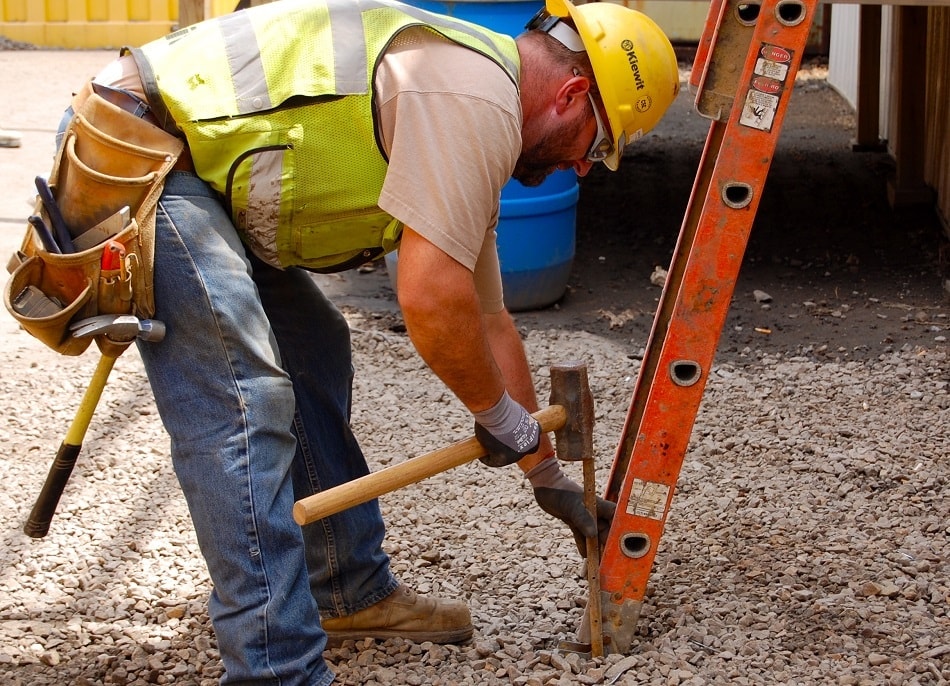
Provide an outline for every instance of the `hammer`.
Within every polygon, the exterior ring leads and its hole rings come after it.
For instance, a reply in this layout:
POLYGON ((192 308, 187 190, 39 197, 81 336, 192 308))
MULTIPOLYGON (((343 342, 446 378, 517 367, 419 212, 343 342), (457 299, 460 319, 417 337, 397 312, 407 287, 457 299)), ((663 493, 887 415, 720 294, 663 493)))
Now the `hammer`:
MULTIPOLYGON (((303 526, 439 473, 487 455, 486 451, 474 436, 435 451, 415 457, 299 500, 294 504, 292 513, 296 523, 303 526)), ((572 436, 583 427, 592 433, 592 410, 589 419, 573 419, 574 414, 584 411, 573 404, 586 395, 589 397, 589 389, 577 389, 568 393, 568 385, 575 383, 587 383, 586 368, 582 377, 578 374, 557 383, 562 389, 559 402, 532 414, 544 432, 559 431, 561 436, 572 436)), ((585 441, 576 436, 575 442, 581 446, 585 441)), ((552 386, 555 372, 552 367, 552 386)), ((558 439, 559 446, 563 439, 558 439)))
POLYGON ((595 524, 595 534, 591 537, 586 537, 586 555, 589 592, 588 613, 591 642, 590 647, 592 657, 604 657, 600 582, 599 539, 596 530, 597 523, 595 465, 593 450, 593 431, 594 417, 593 400, 589 385, 586 365, 573 361, 560 365, 552 366, 550 403, 572 408, 564 425, 555 431, 557 458, 563 461, 583 461, 583 473, 584 503, 595 524))
MULTIPOLYGON (((292 511, 295 522, 302 526, 324 518, 447 470, 485 456, 487 452, 474 436, 445 447, 385 468, 296 501, 292 511)), ((550 432, 562 427, 567 421, 568 409, 560 405, 553 405, 536 412, 532 415, 540 424, 542 432, 550 432)))

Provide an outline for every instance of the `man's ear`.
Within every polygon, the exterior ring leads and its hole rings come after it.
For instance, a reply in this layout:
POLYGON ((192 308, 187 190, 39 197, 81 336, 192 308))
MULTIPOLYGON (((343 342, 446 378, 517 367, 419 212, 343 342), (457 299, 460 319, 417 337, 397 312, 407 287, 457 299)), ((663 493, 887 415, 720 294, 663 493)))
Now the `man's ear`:
POLYGON ((556 94, 555 109, 559 115, 569 113, 576 108, 585 108, 587 105, 587 95, 589 88, 589 80, 583 76, 573 76, 561 84, 556 94))

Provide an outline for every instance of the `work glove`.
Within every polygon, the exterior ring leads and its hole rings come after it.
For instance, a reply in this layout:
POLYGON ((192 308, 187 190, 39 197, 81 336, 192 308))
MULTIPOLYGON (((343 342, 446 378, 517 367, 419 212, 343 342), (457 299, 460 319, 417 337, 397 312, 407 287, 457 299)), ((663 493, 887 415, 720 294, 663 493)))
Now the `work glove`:
POLYGON ((541 432, 539 423, 523 406, 511 399, 506 391, 496 405, 482 412, 474 413, 475 420, 475 436, 487 453, 486 457, 478 458, 485 464, 491 467, 502 467, 515 463, 527 455, 537 451, 540 441, 541 432))
POLYGON ((547 458, 525 474, 533 488, 535 497, 542 510, 565 523, 570 527, 579 552, 585 559, 587 554, 586 539, 597 534, 600 548, 604 547, 616 507, 614 503, 598 497, 596 507, 598 522, 594 522, 584 503, 583 488, 563 473, 557 458, 547 458))

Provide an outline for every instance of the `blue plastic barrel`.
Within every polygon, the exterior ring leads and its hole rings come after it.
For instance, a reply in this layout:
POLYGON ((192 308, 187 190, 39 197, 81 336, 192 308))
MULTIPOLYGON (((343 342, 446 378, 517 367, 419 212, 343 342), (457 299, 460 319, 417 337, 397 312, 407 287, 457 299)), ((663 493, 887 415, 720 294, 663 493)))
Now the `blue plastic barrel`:
MULTIPOLYGON (((512 311, 543 308, 556 302, 565 291, 575 252, 576 210, 579 192, 576 174, 571 170, 555 172, 537 187, 529 188, 512 179, 502 190, 498 234, 498 245, 506 307, 512 311)), ((544 4, 540 1, 467 0, 458 2, 437 2, 426 0, 409 0, 408 4, 475 23, 497 32, 515 36, 523 32, 525 25, 544 4)))

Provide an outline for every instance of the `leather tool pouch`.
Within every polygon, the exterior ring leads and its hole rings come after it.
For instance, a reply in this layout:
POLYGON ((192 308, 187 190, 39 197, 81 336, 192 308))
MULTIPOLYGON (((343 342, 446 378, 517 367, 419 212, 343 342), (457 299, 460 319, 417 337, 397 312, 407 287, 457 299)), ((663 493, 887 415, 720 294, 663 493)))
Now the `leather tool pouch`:
MULTIPOLYGON (((89 346, 90 338, 72 338, 69 323, 100 314, 134 314, 144 320, 154 315, 153 277, 155 213, 165 178, 182 152, 185 142, 97 95, 89 82, 73 99, 74 116, 66 129, 48 181, 74 241, 82 247, 96 239, 103 224, 120 221, 112 240, 122 244, 116 259, 103 261, 104 244, 100 243, 72 253, 57 254, 46 251, 36 230, 30 225, 21 246, 7 265, 11 275, 4 291, 4 304, 25 330, 59 353, 78 356, 89 346), (129 207, 128 224, 120 210, 129 207)), ((128 342, 116 343, 103 334, 94 337, 102 353, 116 356, 128 346, 128 342)), ((49 225, 51 220, 39 199, 34 212, 49 225)))

